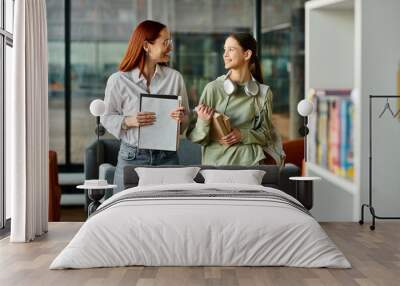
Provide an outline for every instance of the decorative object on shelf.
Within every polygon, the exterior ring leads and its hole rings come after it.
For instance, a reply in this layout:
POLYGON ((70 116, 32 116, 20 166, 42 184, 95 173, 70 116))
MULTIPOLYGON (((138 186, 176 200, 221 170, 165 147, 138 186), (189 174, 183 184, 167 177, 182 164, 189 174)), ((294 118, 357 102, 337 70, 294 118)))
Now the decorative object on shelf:
POLYGON ((361 226, 364 222, 364 209, 365 207, 369 208, 372 218, 372 224, 370 227, 371 230, 375 230, 375 219, 400 219, 400 217, 388 217, 378 216, 375 212, 373 205, 372 196, 372 134, 372 101, 374 98, 379 99, 386 99, 386 104, 385 102, 384 108, 378 117, 380 118, 388 111, 394 118, 400 113, 398 112, 394 113, 390 107, 389 98, 395 98, 398 100, 400 99, 400 95, 370 95, 369 98, 369 200, 368 204, 362 204, 361 211, 361 218, 359 222, 361 226))
POLYGON ((301 128, 300 126, 299 132, 304 138, 304 161, 307 162, 307 136, 309 132, 309 130, 307 126, 308 122, 308 116, 312 113, 313 109, 313 104, 310 100, 304 99, 298 103, 297 108, 298 113, 304 118, 304 124, 301 128))
POLYGON ((90 107, 90 113, 94 116, 96 117, 96 126, 95 133, 97 136, 97 168, 99 167, 100 149, 99 142, 99 138, 105 134, 105 128, 101 125, 100 120, 100 116, 102 116, 105 112, 105 105, 104 101, 99 99, 96 99, 91 102, 90 107))
POLYGON ((108 185, 107 181, 105 180, 85 180, 84 184, 82 185, 77 186, 78 189, 82 189, 87 190, 87 194, 91 202, 88 207, 87 212, 88 210, 88 217, 97 210, 97 208, 101 205, 100 200, 104 197, 106 188, 107 189, 112 189, 117 187, 117 185, 108 185))

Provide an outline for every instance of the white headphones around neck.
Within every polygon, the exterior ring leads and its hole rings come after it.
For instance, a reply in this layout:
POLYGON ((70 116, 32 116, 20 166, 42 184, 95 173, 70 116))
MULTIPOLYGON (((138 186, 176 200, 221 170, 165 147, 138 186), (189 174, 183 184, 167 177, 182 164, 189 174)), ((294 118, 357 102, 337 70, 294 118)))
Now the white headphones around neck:
MULTIPOLYGON (((254 96, 258 95, 259 91, 259 86, 257 82, 253 76, 251 76, 252 78, 245 84, 244 89, 246 95, 250 96, 254 96)), ((223 85, 224 90, 227 94, 229 96, 233 94, 237 91, 239 85, 231 80, 230 80, 229 76, 231 72, 230 70, 225 76, 224 82, 223 85)))

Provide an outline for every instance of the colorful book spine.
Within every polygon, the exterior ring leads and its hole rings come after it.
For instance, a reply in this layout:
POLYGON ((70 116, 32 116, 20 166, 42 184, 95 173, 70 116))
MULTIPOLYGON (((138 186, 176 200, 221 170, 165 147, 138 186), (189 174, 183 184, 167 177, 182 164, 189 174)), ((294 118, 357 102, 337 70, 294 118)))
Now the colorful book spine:
POLYGON ((318 108, 318 118, 317 151, 317 164, 327 168, 328 166, 327 162, 328 144, 327 145, 328 135, 327 131, 328 129, 328 101, 326 98, 322 97, 317 100, 319 101, 318 108))
POLYGON ((348 141, 348 136, 350 136, 349 132, 347 110, 349 102, 348 100, 343 100, 341 104, 341 133, 342 143, 340 146, 340 167, 339 172, 340 176, 345 177, 346 177, 346 168, 347 160, 346 155, 348 147, 345 142, 348 141))
POLYGON ((341 124, 342 128, 341 133, 342 138, 341 142, 340 151, 340 175, 347 178, 352 179, 354 176, 353 151, 353 105, 350 99, 342 100, 341 107, 341 124))
POLYGON ((352 180, 354 176, 353 149, 353 104, 350 96, 352 91, 351 89, 311 89, 309 95, 316 108, 315 116, 310 116, 309 128, 310 128, 309 142, 310 146, 310 161, 314 162, 322 167, 329 169, 333 173, 352 180))
POLYGON ((329 106, 329 134, 328 136, 329 140, 328 167, 333 173, 338 174, 340 165, 340 143, 341 145, 340 138, 340 99, 335 100, 331 100, 329 106))

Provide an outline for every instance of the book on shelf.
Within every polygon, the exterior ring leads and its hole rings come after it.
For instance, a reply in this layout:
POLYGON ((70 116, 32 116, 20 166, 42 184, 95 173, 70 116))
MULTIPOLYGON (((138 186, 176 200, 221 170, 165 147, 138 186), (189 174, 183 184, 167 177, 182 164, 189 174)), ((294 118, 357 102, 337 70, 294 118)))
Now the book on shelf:
POLYGON ((354 177, 353 152, 353 105, 350 99, 345 99, 347 100, 342 100, 341 105, 341 134, 340 157, 340 165, 339 174, 342 176, 350 179, 354 177))
POLYGON ((353 104, 350 96, 352 91, 351 89, 312 89, 310 92, 310 98, 315 106, 316 111, 310 118, 309 126, 310 130, 308 143, 309 145, 309 160, 314 163, 329 170, 333 173, 351 180, 354 176, 353 157, 353 104))
POLYGON ((328 158, 328 167, 333 173, 338 174, 340 165, 340 146, 341 142, 340 133, 340 99, 334 100, 329 101, 329 125, 328 158))
POLYGON ((317 110, 318 114, 317 125, 318 126, 317 130, 317 134, 316 139, 317 137, 317 164, 318 164, 326 168, 328 167, 327 161, 328 145, 327 140, 328 142, 328 100, 325 98, 319 98, 318 101, 318 106, 317 110))
POLYGON ((215 112, 211 121, 210 134, 211 139, 218 140, 231 132, 231 126, 229 117, 222 113, 215 112))
POLYGON ((342 88, 344 89, 312 89, 310 93, 310 94, 314 94, 316 96, 332 96, 337 97, 346 96, 350 96, 352 91, 352 89, 348 89, 342 88))

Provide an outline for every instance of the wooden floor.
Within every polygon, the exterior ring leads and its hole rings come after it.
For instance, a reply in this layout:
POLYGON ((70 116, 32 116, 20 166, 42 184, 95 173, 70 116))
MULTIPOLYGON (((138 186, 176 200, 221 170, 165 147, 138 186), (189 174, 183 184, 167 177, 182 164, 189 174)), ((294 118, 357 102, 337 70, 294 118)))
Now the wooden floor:
POLYGON ((48 270, 49 264, 68 242, 78 230, 82 223, 76 222, 50 223, 48 234, 28 244, 10 244, 8 238, 0 240, 0 285, 48 285, 57 286, 66 285, 70 286, 77 285, 165 285, 169 286, 188 285, 253 285, 257 286, 268 285, 378 285, 386 286, 400 285, 400 222, 378 222, 377 229, 373 232, 369 230, 368 225, 361 226, 355 223, 326 223, 322 225, 332 239, 344 253, 352 264, 353 268, 348 270, 338 269, 312 269, 281 267, 131 267, 76 270, 48 270))

